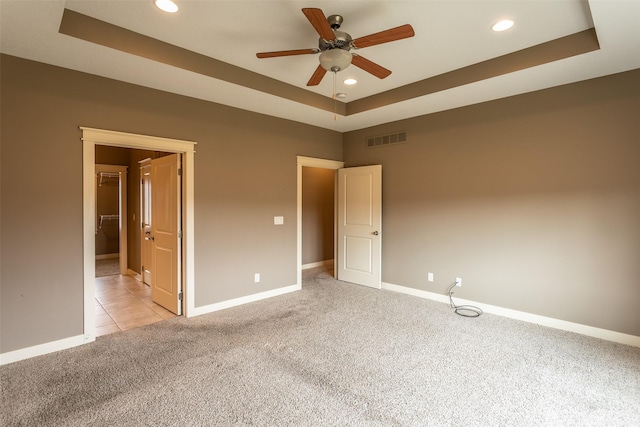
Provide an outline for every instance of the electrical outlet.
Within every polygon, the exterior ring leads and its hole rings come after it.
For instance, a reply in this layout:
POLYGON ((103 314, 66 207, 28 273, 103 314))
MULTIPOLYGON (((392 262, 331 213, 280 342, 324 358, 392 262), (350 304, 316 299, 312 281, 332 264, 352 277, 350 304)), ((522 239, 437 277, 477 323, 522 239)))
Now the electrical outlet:
POLYGON ((462 285, 462 279, 460 277, 456 277, 455 282, 456 286, 457 286, 461 287, 462 285))
POLYGON ((428 275, 428 280, 429 282, 433 282, 434 281, 434 277, 433 273, 429 272, 428 275))
POLYGON ((255 283, 259 283, 260 281, 260 274, 258 273, 257 272, 254 276, 254 281, 255 283))

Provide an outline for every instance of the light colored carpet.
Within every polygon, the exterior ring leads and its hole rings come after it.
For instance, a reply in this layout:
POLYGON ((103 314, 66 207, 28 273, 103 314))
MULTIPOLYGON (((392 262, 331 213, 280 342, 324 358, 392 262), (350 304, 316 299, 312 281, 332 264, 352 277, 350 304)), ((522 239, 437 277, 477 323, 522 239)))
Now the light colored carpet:
POLYGON ((640 425, 640 349, 537 326, 487 314, 473 320, 455 315, 447 305, 386 291, 375 290, 335 281, 320 268, 305 272, 302 291, 190 319, 177 318, 134 330, 101 337, 94 343, 0 367, 2 426, 168 425, 353 426, 635 426, 640 425))

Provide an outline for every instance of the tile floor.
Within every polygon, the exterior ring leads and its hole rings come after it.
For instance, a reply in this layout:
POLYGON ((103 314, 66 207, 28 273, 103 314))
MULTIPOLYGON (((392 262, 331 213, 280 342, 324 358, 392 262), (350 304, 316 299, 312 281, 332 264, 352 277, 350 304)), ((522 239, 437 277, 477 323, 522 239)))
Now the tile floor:
POLYGON ((95 305, 96 336, 101 336, 150 324, 177 316, 151 301, 151 288, 143 283, 130 276, 116 275, 113 276, 99 277, 95 279, 96 294, 95 305))

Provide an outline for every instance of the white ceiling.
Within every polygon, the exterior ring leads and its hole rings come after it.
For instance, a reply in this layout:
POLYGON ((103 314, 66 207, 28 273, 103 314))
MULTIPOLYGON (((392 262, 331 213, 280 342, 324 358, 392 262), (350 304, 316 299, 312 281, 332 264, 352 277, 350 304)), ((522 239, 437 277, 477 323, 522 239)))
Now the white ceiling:
POLYGON ((172 15, 159 11, 150 0, 103 1, 99 0, 66 1, 0 0, 1 52, 16 56, 314 125, 339 131, 347 131, 624 71, 640 68, 640 0, 508 0, 316 1, 270 0, 255 1, 177 0, 180 11, 172 15), (257 52, 318 47, 318 35, 300 10, 304 7, 320 7, 326 15, 339 14, 345 18, 341 29, 355 38, 409 23, 415 30, 415 37, 359 50, 359 54, 393 71, 387 79, 380 80, 353 66, 337 74, 337 91, 347 93, 346 103, 594 27, 600 43, 600 50, 348 116, 335 116, 330 112, 74 38, 58 32, 64 8, 72 10, 331 98, 333 90, 333 74, 328 72, 319 87, 309 88, 305 85, 318 64, 317 54, 265 59, 255 58, 257 52), (502 17, 515 20, 515 27, 503 33, 493 33, 489 27, 502 17), (358 84, 349 88, 341 82, 348 77, 356 77, 358 84))

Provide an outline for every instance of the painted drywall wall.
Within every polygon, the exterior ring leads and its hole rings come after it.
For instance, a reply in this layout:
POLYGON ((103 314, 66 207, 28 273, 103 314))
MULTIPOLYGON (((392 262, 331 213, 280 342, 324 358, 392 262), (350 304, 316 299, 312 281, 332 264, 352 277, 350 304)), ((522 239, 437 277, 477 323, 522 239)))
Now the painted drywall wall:
POLYGON ((463 277, 463 287, 456 289, 456 297, 639 336, 640 330, 640 146, 640 70, 398 122, 345 134, 344 157, 347 166, 383 164, 383 282, 444 294, 456 277, 463 277), (406 130, 408 143, 366 149, 365 137, 406 130), (435 282, 427 282, 427 272, 434 273, 435 282))
POLYGON ((302 167, 302 265, 321 262, 334 259, 334 216, 335 170, 310 167, 302 167))
MULTIPOLYGON (((130 166, 129 155, 129 149, 116 147, 102 146, 96 146, 95 153, 95 164, 102 164, 117 165, 129 167, 130 166)), ((130 173, 129 169, 127 172, 130 173)))
POLYGON ((82 205, 82 147, 80 126, 196 141, 195 173, 195 303, 197 307, 296 284, 296 204, 298 155, 338 160, 342 159, 342 134, 331 131, 59 68, 10 56, 3 55, 0 62, 1 104, 1 186, 0 240, 2 259, 0 290, 0 353, 7 352, 83 334, 82 205), (275 215, 286 217, 283 226, 273 226, 275 215), (261 283, 253 283, 253 273, 261 273, 261 283))

